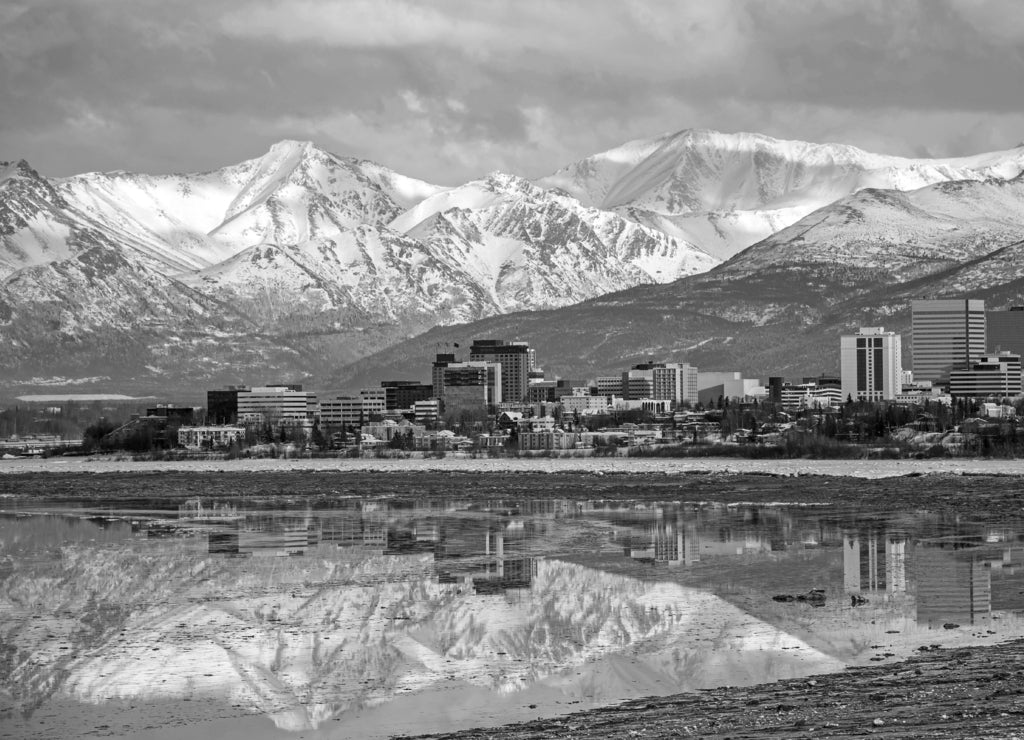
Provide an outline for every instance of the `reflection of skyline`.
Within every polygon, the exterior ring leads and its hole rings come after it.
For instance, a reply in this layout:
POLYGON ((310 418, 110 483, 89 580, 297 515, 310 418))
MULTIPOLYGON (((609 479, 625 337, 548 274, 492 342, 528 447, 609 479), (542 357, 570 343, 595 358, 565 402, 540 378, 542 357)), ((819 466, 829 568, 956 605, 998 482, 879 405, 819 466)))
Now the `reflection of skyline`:
MULTIPOLYGON (((32 561, 19 561, 6 593, 26 592, 21 601, 55 612, 59 605, 81 604, 80 624, 15 634, 34 661, 64 652, 85 657, 70 668, 67 694, 87 701, 105 701, 113 696, 176 700, 231 690, 233 702, 270 714, 280 726, 308 727, 434 687, 472 684, 493 693, 495 702, 532 688, 547 674, 568 680, 593 670, 593 656, 605 656, 617 690, 654 676, 677 689, 696 672, 678 662, 678 650, 702 666, 722 666, 741 650, 749 651, 743 660, 772 662, 788 644, 789 619, 808 617, 803 604, 778 605, 761 596, 820 584, 809 580, 822 574, 851 590, 883 595, 884 619, 913 619, 940 628, 947 620, 966 625, 1000 609, 1024 609, 1024 569, 1013 525, 998 530, 932 518, 847 518, 795 507, 498 500, 491 505, 338 501, 333 507, 302 502, 292 510, 203 507, 201 521, 183 521, 181 530, 209 532, 209 550, 248 556, 211 558, 190 540, 140 538, 121 548, 99 548, 46 566, 64 570, 57 582, 34 577, 32 561), (653 671, 617 673, 638 655, 653 671), (723 627, 734 630, 728 646, 718 642, 723 627), (79 650, 78 635, 89 636, 88 652, 79 650), (886 600, 907 593, 897 610, 886 600)), ((804 624, 817 651, 847 660, 848 653, 829 652, 845 639, 864 646, 897 626, 909 637, 906 625, 874 620, 880 612, 853 608, 829 595, 829 607, 804 624)), ((1010 619, 990 623, 1002 636, 1014 628, 1010 619)))
MULTIPOLYGON (((1007 528, 977 527, 954 549, 915 539, 905 520, 894 526, 875 521, 854 527, 828 514, 776 507, 672 504, 638 504, 545 499, 526 501, 497 500, 483 504, 437 501, 412 502, 348 501, 340 508, 306 508, 300 511, 242 511, 213 503, 191 504, 190 516, 215 526, 208 536, 211 554, 300 556, 324 546, 395 555, 421 554, 432 558, 436 583, 459 585, 479 594, 497 594, 530 588, 536 576, 537 561, 556 533, 576 522, 603 522, 610 526, 607 542, 625 557, 644 564, 710 568, 738 557, 764 559, 789 550, 819 549, 840 551, 843 592, 887 601, 909 593, 921 624, 977 623, 996 609, 1024 610, 1024 570, 1013 561, 1012 542, 1017 536, 1007 528), (987 549, 976 557, 965 554, 965 543, 987 549)), ((919 534, 929 535, 938 522, 931 520, 919 534)))
POLYGON ((863 533, 851 531, 843 533, 843 579, 844 591, 851 596, 866 593, 884 595, 889 598, 907 592, 907 538, 903 533, 869 530, 863 533))

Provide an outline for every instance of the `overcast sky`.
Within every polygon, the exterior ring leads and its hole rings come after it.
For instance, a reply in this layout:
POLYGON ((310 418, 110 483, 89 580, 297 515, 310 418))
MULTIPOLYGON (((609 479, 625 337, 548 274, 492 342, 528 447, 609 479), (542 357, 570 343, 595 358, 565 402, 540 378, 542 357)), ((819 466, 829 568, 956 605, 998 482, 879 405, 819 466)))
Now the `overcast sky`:
POLYGON ((408 2, 404 0, 0 0, 0 160, 25 158, 46 175, 64 175, 90 170, 123 169, 156 173, 205 170, 254 157, 282 138, 309 139, 335 153, 373 159, 408 175, 453 185, 498 169, 534 177, 622 142, 687 128, 761 132, 781 138, 850 143, 873 151, 914 156, 946 156, 1009 148, 1024 140, 1024 4, 1020 0, 736 1, 718 0, 534 0, 408 2))

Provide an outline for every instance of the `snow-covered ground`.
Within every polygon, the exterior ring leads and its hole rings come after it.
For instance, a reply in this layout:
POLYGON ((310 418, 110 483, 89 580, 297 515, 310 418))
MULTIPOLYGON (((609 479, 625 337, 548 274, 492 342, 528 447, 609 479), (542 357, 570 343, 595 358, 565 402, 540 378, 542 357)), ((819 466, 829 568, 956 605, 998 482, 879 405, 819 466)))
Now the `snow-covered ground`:
POLYGON ((661 475, 678 475, 698 473, 733 474, 767 474, 787 476, 814 475, 843 476, 872 479, 916 475, 947 474, 1024 476, 1024 460, 816 460, 800 459, 776 461, 737 459, 538 458, 475 459, 450 456, 445 458, 378 459, 369 458, 142 461, 121 460, 99 457, 0 460, 0 473, 61 472, 97 473, 171 471, 218 472, 334 471, 353 472, 523 472, 661 475))

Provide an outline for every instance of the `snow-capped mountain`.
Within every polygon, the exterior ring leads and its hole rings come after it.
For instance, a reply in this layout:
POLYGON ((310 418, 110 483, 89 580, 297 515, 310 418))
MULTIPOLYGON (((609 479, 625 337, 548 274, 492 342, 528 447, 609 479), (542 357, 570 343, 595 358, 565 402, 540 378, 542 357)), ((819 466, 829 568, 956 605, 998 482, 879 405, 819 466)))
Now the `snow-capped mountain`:
POLYGON ((859 326, 880 326, 908 333, 910 299, 968 295, 985 299, 993 310, 1024 302, 1024 174, 1013 178, 944 182, 909 191, 865 189, 827 205, 709 271, 664 285, 638 286, 558 310, 511 317, 497 316, 465 326, 440 327, 349 366, 339 380, 356 385, 424 355, 437 343, 462 342, 477 336, 516 336, 531 343, 549 371, 572 377, 604 375, 653 357, 717 369, 740 370, 753 377, 783 374, 799 376, 838 371, 838 336, 859 326))
POLYGON ((819 208, 864 188, 914 190, 937 182, 1013 178, 1024 169, 1024 148, 954 159, 912 159, 874 154, 846 145, 785 141, 750 133, 729 134, 703 130, 685 130, 675 134, 630 143, 576 162, 537 182, 545 187, 562 189, 585 204, 611 210, 692 243, 723 260, 795 222, 819 208))
MULTIPOLYGON (((456 187, 435 186, 363 160, 340 157, 303 142, 281 141, 261 157, 205 173, 156 176, 114 172, 45 179, 24 162, 0 165, 0 341, 11 350, 0 354, 4 381, 61 373, 72 378, 88 369, 166 389, 181 380, 218 382, 326 373, 427 330, 516 312, 558 309, 633 286, 678 283, 696 299, 718 307, 713 315, 701 312, 698 324, 758 315, 762 324, 790 307, 801 286, 764 308, 757 289, 736 290, 736 300, 725 303, 735 281, 755 279, 768 266, 809 261, 844 269, 889 271, 883 282, 954 266, 1014 240, 1017 230, 1015 182, 1024 167, 1024 148, 952 160, 914 160, 870 154, 852 147, 780 141, 757 135, 686 131, 625 144, 533 182, 502 172, 456 187), (759 244, 703 280, 697 278, 740 247, 759 244)), ((693 332, 672 322, 680 343, 693 332)), ((805 321, 817 315, 808 303, 805 321)), ((646 335, 631 328, 632 341, 646 335)))
POLYGON ((325 366, 347 361, 440 323, 464 322, 503 312, 565 306, 627 285, 667 281, 708 269, 718 262, 691 244, 511 176, 499 174, 452 190, 409 178, 370 162, 338 157, 307 143, 285 141, 273 146, 265 156, 218 170, 191 175, 148 176, 121 172, 93 173, 50 181, 21 162, 0 169, 0 335, 19 350, 0 359, 7 371, 44 372, 58 359, 72 373, 91 364, 99 347, 131 346, 128 356, 140 360, 132 370, 159 374, 178 369, 184 355, 215 374, 233 367, 241 374, 289 346, 281 371, 294 372, 293 353, 318 356, 325 366), (236 361, 225 355, 228 338, 263 347, 236 361), (214 346, 201 349, 184 336, 218 336, 214 346), (97 248, 118 267, 96 270, 97 248))

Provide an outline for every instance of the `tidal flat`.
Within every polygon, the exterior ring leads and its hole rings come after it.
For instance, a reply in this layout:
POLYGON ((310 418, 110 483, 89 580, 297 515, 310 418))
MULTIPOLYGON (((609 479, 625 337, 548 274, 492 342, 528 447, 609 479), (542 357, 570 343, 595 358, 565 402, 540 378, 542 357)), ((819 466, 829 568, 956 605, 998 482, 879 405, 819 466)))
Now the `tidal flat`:
POLYGON ((522 466, 514 470, 344 469, 141 469, 128 462, 129 471, 88 474, 60 467, 0 474, 0 733, 18 737, 392 737, 431 733, 446 737, 736 737, 851 736, 1018 737, 1024 672, 1024 478, 959 467, 923 476, 916 470, 868 477, 810 475, 799 469, 742 473, 713 470, 589 471, 522 466))

